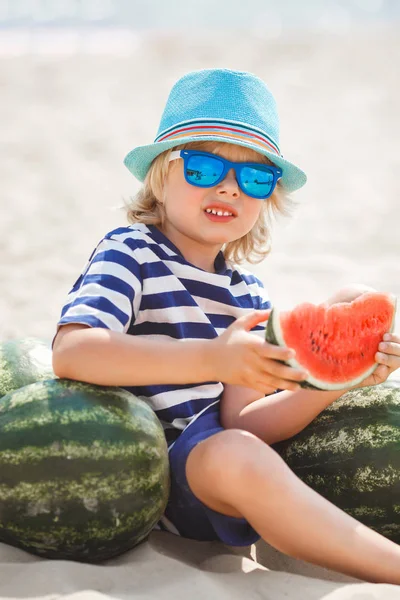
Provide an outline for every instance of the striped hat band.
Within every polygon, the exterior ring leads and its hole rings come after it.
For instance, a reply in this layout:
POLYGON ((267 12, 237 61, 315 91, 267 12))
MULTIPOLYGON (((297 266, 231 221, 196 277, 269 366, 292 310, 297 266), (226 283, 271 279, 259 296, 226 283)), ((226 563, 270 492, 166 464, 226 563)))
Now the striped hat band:
POLYGON ((251 128, 240 123, 217 120, 194 120, 179 123, 175 126, 161 132, 154 140, 155 143, 160 142, 178 140, 182 141, 186 138, 193 138, 193 136, 205 137, 205 136, 226 138, 228 143, 246 142, 281 156, 280 150, 277 144, 269 137, 264 133, 259 130, 251 128))

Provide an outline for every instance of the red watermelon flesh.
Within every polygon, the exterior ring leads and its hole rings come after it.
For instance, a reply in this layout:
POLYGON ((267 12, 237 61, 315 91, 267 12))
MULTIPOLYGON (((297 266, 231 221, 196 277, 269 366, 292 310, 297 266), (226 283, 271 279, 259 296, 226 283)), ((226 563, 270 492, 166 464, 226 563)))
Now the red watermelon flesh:
POLYGON ((350 302, 341 302, 329 306, 325 304, 316 305, 309 303, 300 304, 291 311, 277 311, 273 309, 268 321, 266 339, 270 342, 296 350, 296 357, 288 361, 291 366, 304 368, 309 372, 309 376, 302 386, 328 390, 343 389, 357 385, 372 373, 377 366, 375 355, 385 333, 392 331, 395 317, 396 301, 394 296, 377 292, 367 292, 350 302))

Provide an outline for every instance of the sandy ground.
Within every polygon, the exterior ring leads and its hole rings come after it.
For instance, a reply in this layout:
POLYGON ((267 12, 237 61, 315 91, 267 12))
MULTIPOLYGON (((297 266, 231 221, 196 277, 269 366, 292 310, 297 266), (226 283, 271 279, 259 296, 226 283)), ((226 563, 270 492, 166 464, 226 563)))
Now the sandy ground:
POLYGON ((0 210, 0 339, 30 335, 50 338, 67 293, 94 246, 107 230, 126 222, 124 212, 115 208, 138 189, 138 183, 122 164, 123 156, 133 147, 153 140, 168 92, 175 80, 189 70, 216 66, 249 70, 265 79, 276 96, 280 108, 282 152, 306 171, 310 181, 292 197, 298 202, 293 218, 279 220, 274 229, 273 253, 255 269, 268 288, 274 303, 286 308, 301 300, 321 301, 341 285, 356 281, 400 295, 399 158, 400 118, 398 114, 400 38, 395 27, 352 32, 349 36, 296 34, 273 42, 234 31, 218 35, 197 35, 148 34, 137 41, 131 56, 86 55, 0 57, 0 210))

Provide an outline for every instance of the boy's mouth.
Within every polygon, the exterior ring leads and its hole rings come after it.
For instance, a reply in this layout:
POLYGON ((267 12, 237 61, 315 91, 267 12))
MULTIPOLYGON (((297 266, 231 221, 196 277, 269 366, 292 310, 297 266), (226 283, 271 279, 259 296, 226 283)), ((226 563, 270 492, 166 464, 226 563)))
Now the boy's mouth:
POLYGON ((235 218, 235 214, 229 210, 225 210, 212 208, 207 208, 204 212, 205 216, 210 220, 214 222, 218 222, 223 223, 231 221, 235 218))
POLYGON ((208 208, 204 210, 206 213, 221 216, 234 216, 232 212, 228 211, 224 211, 220 209, 208 208))
POLYGON ((234 207, 222 202, 213 202, 208 205, 204 210, 205 215, 211 220, 217 222, 226 222, 231 220, 238 216, 237 210, 234 207))

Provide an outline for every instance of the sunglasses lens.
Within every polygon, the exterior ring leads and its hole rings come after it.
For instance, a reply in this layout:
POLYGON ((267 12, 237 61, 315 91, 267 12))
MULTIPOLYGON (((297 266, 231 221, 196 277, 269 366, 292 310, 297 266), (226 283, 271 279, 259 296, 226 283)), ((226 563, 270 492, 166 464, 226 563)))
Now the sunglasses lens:
POLYGON ((221 161, 216 158, 207 156, 197 155, 193 155, 188 158, 186 169, 186 179, 192 184, 198 186, 211 186, 215 184, 223 173, 224 165, 221 161))
POLYGON ((240 181, 243 191, 248 194, 260 198, 266 198, 272 191, 274 183, 274 176, 273 172, 267 168, 258 168, 249 166, 243 168, 241 171, 240 181))

